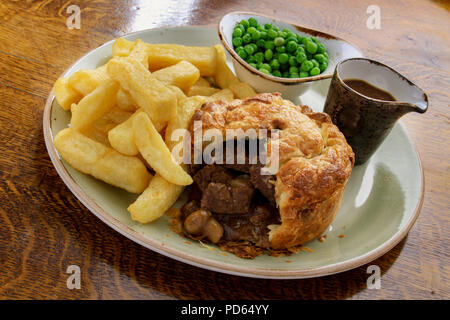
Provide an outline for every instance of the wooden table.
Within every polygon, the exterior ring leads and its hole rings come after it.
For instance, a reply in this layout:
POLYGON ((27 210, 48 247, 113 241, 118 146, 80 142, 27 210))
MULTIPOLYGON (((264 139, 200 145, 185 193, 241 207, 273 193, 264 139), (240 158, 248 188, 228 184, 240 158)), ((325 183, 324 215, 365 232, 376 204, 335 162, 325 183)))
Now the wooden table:
POLYGON ((11 299, 299 299, 450 299, 449 278, 449 179, 449 174, 450 22, 449 3, 445 1, 381 1, 324 0, 308 1, 168 1, 43 1, 1 1, 0 8, 0 125, 0 299, 11 299), (380 266, 382 273, 381 290, 370 290, 366 288, 367 265, 341 274, 308 280, 282 281, 250 279, 207 271, 178 262, 139 246, 103 224, 74 197, 56 173, 45 148, 42 131, 42 115, 45 100, 54 82, 63 71, 82 55, 109 40, 130 32, 166 25, 215 25, 223 14, 233 10, 256 11, 331 33, 346 39, 358 46, 367 57, 379 60, 395 68, 426 91, 430 101, 429 111, 425 115, 409 114, 402 120, 421 154, 426 182, 424 203, 420 216, 406 239, 374 263, 380 266), (68 290, 66 286, 66 267, 72 264, 80 265, 83 285, 80 290, 68 290), (381 30, 371 30, 366 27, 367 7, 374 3, 381 8, 381 30), (77 3, 81 9, 81 30, 66 28, 67 6, 77 3))

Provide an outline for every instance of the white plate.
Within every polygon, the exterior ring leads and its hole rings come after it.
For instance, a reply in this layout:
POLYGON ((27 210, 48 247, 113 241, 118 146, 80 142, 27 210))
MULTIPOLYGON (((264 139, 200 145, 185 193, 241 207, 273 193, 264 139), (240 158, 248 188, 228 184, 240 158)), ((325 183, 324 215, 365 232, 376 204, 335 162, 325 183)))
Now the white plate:
MULTIPOLYGON (((287 257, 274 257, 262 255, 253 260, 240 259, 229 253, 225 253, 211 246, 207 248, 196 242, 184 239, 170 231, 167 218, 160 219, 154 223, 143 225, 131 220, 126 208, 137 197, 76 171, 59 157, 52 142, 54 135, 68 125, 70 118, 70 113, 63 110, 54 99, 51 91, 45 107, 43 123, 45 141, 51 159, 60 176, 72 192, 87 208, 104 222, 125 236, 150 249, 177 260, 200 267, 226 273, 251 277, 287 279, 321 276, 344 271, 368 263, 385 253, 397 244, 407 233, 415 221, 420 211, 423 195, 423 176, 420 161, 415 149, 404 128, 399 123, 395 126, 389 136, 370 160, 362 166, 355 167, 346 188, 339 213, 327 232, 327 239, 324 243, 314 240, 306 244, 313 252, 303 252, 287 257)), ((188 45, 207 46, 220 43, 216 28, 185 27, 144 30, 124 37, 130 40, 141 39, 148 42, 159 43, 175 43, 188 45)), ((108 42, 84 56, 63 74, 67 76, 81 69, 98 67, 110 59, 112 42, 108 42)), ((310 106, 316 111, 321 111, 330 80, 318 81, 302 98, 301 102, 310 106)))

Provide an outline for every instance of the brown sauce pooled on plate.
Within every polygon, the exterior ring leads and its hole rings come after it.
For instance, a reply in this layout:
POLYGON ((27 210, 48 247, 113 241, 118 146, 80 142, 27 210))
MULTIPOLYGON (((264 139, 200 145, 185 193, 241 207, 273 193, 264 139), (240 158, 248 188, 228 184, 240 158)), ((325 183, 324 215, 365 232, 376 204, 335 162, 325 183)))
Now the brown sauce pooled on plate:
POLYGON ((354 90, 368 97, 375 99, 389 101, 396 101, 396 99, 389 93, 368 83, 368 82, 358 79, 346 79, 342 81, 354 90))

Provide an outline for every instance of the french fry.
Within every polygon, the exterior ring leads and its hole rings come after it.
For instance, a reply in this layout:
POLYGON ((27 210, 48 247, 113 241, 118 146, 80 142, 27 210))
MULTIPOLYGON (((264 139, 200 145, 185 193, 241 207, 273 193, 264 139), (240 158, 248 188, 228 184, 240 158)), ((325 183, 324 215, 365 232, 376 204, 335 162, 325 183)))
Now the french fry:
POLYGON ((135 143, 134 137, 133 124, 133 119, 138 113, 143 111, 137 110, 129 119, 115 127, 108 132, 108 138, 109 142, 114 149, 123 154, 131 156, 138 155, 139 151, 135 143))
POLYGON ((177 129, 182 129, 187 130, 192 117, 197 109, 198 109, 207 101, 207 97, 199 96, 194 96, 186 99, 178 105, 177 110, 177 116, 169 121, 166 128, 165 135, 165 141, 167 146, 171 151, 174 146, 180 142, 181 138, 176 139, 172 137, 172 133, 177 129))
POLYGON ((153 122, 167 121, 176 115, 176 107, 177 101, 176 94, 158 80, 140 63, 134 59, 126 58, 114 58, 109 61, 107 70, 111 78, 119 82, 122 88, 126 90, 137 104, 141 108, 147 113, 153 122))
POLYGON ((193 85, 193 86, 190 87, 187 92, 187 96, 191 97, 192 96, 198 96, 196 95, 205 96, 210 96, 220 91, 220 89, 212 87, 198 86, 193 85))
POLYGON ((112 108, 106 115, 111 121, 117 125, 122 123, 129 119, 134 113, 135 112, 125 111, 123 110, 116 106, 112 108))
POLYGON ((228 102, 234 99, 233 93, 229 88, 221 90, 220 91, 210 96, 208 100, 211 101, 223 100, 228 102))
POLYGON ((211 85, 208 80, 207 80, 203 77, 199 77, 199 79, 194 84, 194 86, 211 87, 211 85))
POLYGON ((84 96, 88 95, 90 93, 102 83, 110 79, 106 71, 106 64, 96 69, 87 69, 78 71, 71 75, 68 80, 70 86, 80 93, 84 96))
POLYGON ((212 47, 200 47, 186 46, 174 44, 147 44, 147 48, 149 63, 149 67, 152 72, 178 63, 183 60, 185 60, 189 62, 199 69, 201 76, 213 76, 215 72, 217 57, 216 50, 212 47))
POLYGON ((112 48, 112 54, 115 58, 115 56, 124 57, 128 56, 134 47, 135 44, 136 43, 122 38, 119 38, 114 41, 112 48))
POLYGON ((136 105, 134 101, 133 101, 131 97, 126 91, 121 88, 120 88, 117 93, 117 106, 121 109, 127 111, 135 111, 136 109, 136 105))
POLYGON ((252 97, 256 95, 256 93, 252 87, 248 84, 243 82, 239 82, 239 83, 231 85, 229 88, 233 93, 236 98, 240 99, 244 99, 252 97))
POLYGON ((116 82, 110 80, 103 83, 91 93, 86 96, 76 105, 72 105, 72 110, 71 127, 75 130, 82 131, 93 122, 106 114, 115 106, 117 93, 119 86, 116 82))
POLYGON ((172 66, 161 69, 154 72, 153 71, 153 75, 160 81, 166 85, 173 85, 180 88, 181 90, 185 91, 195 83, 200 77, 200 73, 198 69, 192 64, 184 60, 172 66))
POLYGON ((61 107, 65 110, 70 110, 72 103, 78 103, 83 96, 77 91, 70 86, 67 78, 62 78, 58 78, 54 85, 54 94, 57 101, 61 107))
POLYGON ((124 189, 133 193, 142 193, 148 185, 151 176, 148 172, 144 164, 136 157, 131 157, 123 155, 108 147, 87 137, 71 128, 66 128, 58 133, 54 140, 54 144, 60 155, 74 168, 82 172, 93 176, 105 182, 124 189))
POLYGON ((214 46, 217 53, 217 61, 216 70, 214 76, 214 80, 217 86, 223 89, 230 87, 232 85, 240 83, 238 79, 229 68, 226 62, 226 56, 225 51, 222 45, 218 44, 214 46))
POLYGON ((177 104, 178 104, 183 100, 187 98, 183 91, 178 87, 171 85, 166 86, 175 93, 177 98, 177 104))
POLYGON ((177 185, 169 182, 157 173, 151 180, 148 186, 142 194, 137 199, 137 200, 128 207, 132 219, 141 223, 148 223, 158 219, 172 206, 181 194, 184 188, 183 186, 177 185))
POLYGON ((138 61, 144 65, 147 70, 148 68, 148 55, 146 47, 146 43, 141 40, 142 39, 137 39, 134 46, 129 55, 129 57, 138 61))
POLYGON ((153 125, 146 113, 140 112, 134 117, 133 121, 134 139, 139 151, 143 157, 153 169, 168 181, 178 185, 188 185, 192 183, 192 179, 174 159, 170 151, 164 142, 162 138, 153 125))

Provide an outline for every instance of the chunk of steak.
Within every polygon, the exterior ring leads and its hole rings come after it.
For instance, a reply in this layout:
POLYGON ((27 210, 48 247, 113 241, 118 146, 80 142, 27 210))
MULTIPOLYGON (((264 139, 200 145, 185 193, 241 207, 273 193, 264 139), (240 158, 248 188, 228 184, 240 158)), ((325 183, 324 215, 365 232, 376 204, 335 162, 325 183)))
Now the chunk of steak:
POLYGON ((263 196, 267 198, 272 204, 275 204, 275 188, 273 183, 276 179, 274 175, 262 175, 260 171, 264 165, 260 164, 251 165, 249 171, 250 175, 250 179, 255 188, 259 190, 263 196))
POLYGON ((193 180, 197 183, 198 187, 204 192, 210 182, 214 182, 218 183, 227 184, 233 179, 233 175, 227 171, 228 170, 221 166, 217 165, 206 165, 193 176, 193 180))
POLYGON ((232 186, 228 184, 212 182, 203 190, 203 195, 201 201, 201 207, 215 213, 224 214, 244 214, 249 212, 252 199, 254 192, 254 188, 250 186, 232 186))

